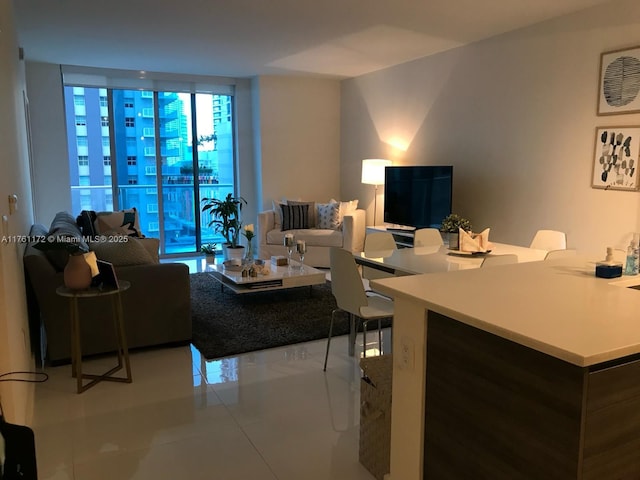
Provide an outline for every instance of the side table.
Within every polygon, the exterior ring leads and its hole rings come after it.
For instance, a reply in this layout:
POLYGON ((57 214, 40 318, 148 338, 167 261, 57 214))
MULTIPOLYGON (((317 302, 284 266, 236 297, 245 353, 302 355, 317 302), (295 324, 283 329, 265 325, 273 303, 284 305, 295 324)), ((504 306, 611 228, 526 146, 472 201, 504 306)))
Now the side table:
POLYGON ((132 376, 124 326, 120 293, 130 288, 130 281, 119 280, 119 288, 91 288, 84 290, 73 290, 61 285, 56 290, 56 294, 63 297, 68 297, 70 302, 71 322, 71 346, 72 376, 77 379, 77 393, 81 393, 101 381, 110 381, 132 383, 132 376), (117 343, 118 364, 114 367, 101 375, 82 374, 82 358, 79 309, 78 304, 79 299, 88 299, 110 295, 117 343), (112 375, 124 367, 126 371, 126 377, 116 377, 112 375), (83 385, 83 379, 90 379, 89 383, 83 385))

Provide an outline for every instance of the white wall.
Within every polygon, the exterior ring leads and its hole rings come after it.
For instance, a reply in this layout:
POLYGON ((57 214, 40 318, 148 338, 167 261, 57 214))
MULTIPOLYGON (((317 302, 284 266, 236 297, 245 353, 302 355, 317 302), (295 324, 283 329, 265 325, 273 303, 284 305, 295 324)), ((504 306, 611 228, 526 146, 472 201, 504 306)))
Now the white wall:
POLYGON ((32 146, 34 169, 33 173, 34 205, 35 221, 48 227, 58 211, 71 211, 71 193, 69 183, 69 171, 62 77, 59 65, 35 62, 27 62, 26 68, 28 89, 31 108, 32 146))
MULTIPOLYGON (((248 202, 243 211, 244 224, 256 223, 257 211, 271 207, 271 199, 281 197, 317 199, 323 201, 340 197, 340 81, 297 77, 260 77, 252 80, 238 80, 236 86, 238 184, 240 193, 248 202)), ((30 62, 26 65, 29 90, 35 92, 31 101, 35 169, 34 188, 36 203, 36 221, 48 225, 57 211, 71 209, 68 168, 62 84, 58 65, 30 62)))
POLYGON ((300 77, 264 76, 254 79, 254 109, 259 116, 255 126, 260 130, 255 132, 260 142, 255 142, 256 156, 260 160, 263 209, 270 209, 272 200, 284 197, 308 200, 327 201, 332 197, 340 199, 340 81, 334 80, 300 77))
POLYGON ((640 192, 601 191, 590 187, 596 126, 640 126, 640 114, 596 116, 600 56, 601 52, 640 45, 640 1, 620 0, 471 45, 342 82, 342 192, 347 196, 372 198, 369 186, 360 185, 360 160, 369 157, 391 158, 398 165, 421 164, 454 164, 454 211, 470 217, 476 231, 491 226, 491 237, 497 241, 527 245, 538 228, 566 230, 570 247, 603 253, 608 245, 624 247, 634 231, 640 231, 640 192))
MULTIPOLYGON (((0 228, 0 251, 0 374, 16 371, 33 370, 34 364, 29 345, 29 333, 25 298, 24 277, 22 265, 23 242, 15 241, 14 236, 27 234, 33 217, 29 177, 30 173, 28 153, 24 95, 25 89, 24 66, 18 57, 18 46, 12 21, 13 13, 11 2, 0 2, 0 228), (18 210, 10 213, 8 195, 18 195, 18 210), (3 215, 8 219, 2 222, 3 215)), ((34 391, 33 384, 3 381, 0 385, 0 398, 5 416, 12 422, 29 423, 34 391)))

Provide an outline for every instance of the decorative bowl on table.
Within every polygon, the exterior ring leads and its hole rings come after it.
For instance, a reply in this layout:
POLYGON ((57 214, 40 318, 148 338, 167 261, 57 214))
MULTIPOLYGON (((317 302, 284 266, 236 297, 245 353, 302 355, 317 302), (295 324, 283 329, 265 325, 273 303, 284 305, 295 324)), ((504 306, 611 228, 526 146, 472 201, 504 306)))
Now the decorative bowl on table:
POLYGON ((483 252, 477 251, 478 252, 473 252, 465 251, 458 249, 448 249, 448 254, 452 255, 467 256, 479 256, 486 255, 492 252, 490 251, 492 250, 487 250, 483 252))
POLYGON ((241 259, 233 258, 235 259, 230 259, 223 262, 223 266, 226 270, 238 272, 242 271, 244 267, 242 263, 241 259))

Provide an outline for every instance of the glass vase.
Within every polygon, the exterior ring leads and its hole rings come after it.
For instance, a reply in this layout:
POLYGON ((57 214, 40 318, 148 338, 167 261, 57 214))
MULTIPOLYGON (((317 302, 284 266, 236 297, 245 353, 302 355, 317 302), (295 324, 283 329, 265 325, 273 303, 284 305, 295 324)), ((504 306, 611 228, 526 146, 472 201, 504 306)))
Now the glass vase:
POLYGON ((247 241, 247 246, 245 250, 245 259, 248 260, 253 261, 254 257, 254 254, 252 241, 248 240, 250 241, 247 241))
POLYGON ((448 248, 451 250, 459 250, 459 232, 449 232, 448 235, 448 248))

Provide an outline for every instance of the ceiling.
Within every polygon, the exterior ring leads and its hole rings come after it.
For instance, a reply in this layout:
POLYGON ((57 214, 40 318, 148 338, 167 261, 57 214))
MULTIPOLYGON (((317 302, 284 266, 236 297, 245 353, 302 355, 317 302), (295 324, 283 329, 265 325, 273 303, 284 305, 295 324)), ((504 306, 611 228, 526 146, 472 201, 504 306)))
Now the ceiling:
POLYGON ((227 0, 111 0, 107 2, 88 0, 13 0, 19 41, 27 60, 61 64, 161 72, 242 77, 273 74, 302 74, 344 78, 356 76, 429 55, 612 0, 227 0))

